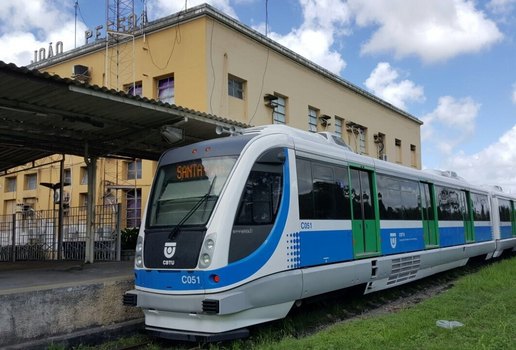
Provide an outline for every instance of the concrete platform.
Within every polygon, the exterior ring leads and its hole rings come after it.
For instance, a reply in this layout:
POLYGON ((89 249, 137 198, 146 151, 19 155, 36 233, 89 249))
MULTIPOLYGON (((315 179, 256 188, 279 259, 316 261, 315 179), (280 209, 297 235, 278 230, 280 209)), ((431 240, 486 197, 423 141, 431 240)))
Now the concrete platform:
POLYGON ((89 329, 113 328, 118 324, 133 323, 139 319, 143 320, 143 315, 139 309, 123 306, 121 297, 125 291, 132 289, 134 284, 133 265, 132 261, 114 262, 100 262, 92 264, 83 264, 79 262, 61 261, 38 261, 34 262, 0 263, 0 348, 24 348, 23 344, 49 343, 53 339, 63 338, 74 333, 83 333, 89 329))

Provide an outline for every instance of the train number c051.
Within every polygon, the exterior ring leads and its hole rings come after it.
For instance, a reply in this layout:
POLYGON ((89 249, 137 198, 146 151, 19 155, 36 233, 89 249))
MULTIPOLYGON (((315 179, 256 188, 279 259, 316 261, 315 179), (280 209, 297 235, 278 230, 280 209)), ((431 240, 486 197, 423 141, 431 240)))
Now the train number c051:
POLYGON ((200 284, 201 282, 201 280, 199 276, 186 276, 186 275, 181 277, 181 283, 184 284, 192 285, 193 284, 200 284))
POLYGON ((308 230, 313 228, 313 226, 311 222, 301 222, 301 230, 308 230))

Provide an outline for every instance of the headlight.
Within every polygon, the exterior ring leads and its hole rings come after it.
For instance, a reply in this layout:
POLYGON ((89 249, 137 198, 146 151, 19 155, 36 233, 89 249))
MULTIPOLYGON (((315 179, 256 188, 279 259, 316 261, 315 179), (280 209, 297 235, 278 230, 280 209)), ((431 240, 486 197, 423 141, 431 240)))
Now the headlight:
POLYGON ((143 266, 143 237, 141 236, 139 236, 137 240, 136 248, 135 253, 135 267, 140 268, 144 267, 143 266))
POLYGON ((211 262, 211 258, 209 254, 204 254, 202 255, 202 259, 201 261, 203 265, 208 266, 211 262))
POLYGON ((209 250, 213 250, 215 242, 211 239, 208 239, 205 244, 206 248, 209 250))

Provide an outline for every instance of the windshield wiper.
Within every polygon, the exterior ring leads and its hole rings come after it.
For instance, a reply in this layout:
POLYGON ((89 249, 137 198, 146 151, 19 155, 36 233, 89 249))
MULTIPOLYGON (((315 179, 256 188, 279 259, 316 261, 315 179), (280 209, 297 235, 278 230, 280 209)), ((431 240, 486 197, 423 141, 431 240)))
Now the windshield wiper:
POLYGON ((185 223, 197 210, 204 202, 208 200, 211 195, 211 192, 216 179, 216 175, 213 179, 212 183, 211 183, 207 193, 201 197, 198 201, 188 212, 173 229, 169 234, 168 237, 169 240, 173 240, 181 228, 185 223))

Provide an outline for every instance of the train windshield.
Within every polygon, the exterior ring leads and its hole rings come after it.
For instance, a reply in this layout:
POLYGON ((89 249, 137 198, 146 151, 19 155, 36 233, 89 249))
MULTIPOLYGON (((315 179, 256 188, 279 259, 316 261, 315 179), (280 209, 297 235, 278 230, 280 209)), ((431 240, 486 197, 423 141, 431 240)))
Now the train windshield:
POLYGON ((236 155, 199 159, 162 166, 158 171, 157 178, 150 202, 149 215, 146 227, 158 227, 182 225, 206 225, 223 187, 237 159, 236 155))

